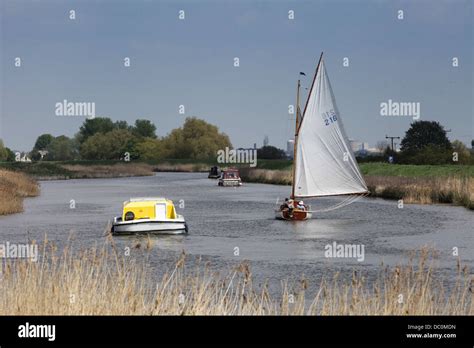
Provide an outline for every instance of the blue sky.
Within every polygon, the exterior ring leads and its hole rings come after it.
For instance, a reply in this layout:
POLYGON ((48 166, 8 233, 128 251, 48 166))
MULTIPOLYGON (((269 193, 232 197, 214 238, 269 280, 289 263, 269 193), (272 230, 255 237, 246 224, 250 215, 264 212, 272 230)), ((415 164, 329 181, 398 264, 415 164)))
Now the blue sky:
POLYGON ((155 123, 160 136, 181 125, 186 116, 196 116, 214 124, 229 135, 235 146, 261 145, 265 134, 273 145, 284 147, 292 132, 293 123, 287 105, 295 103, 295 89, 299 71, 307 72, 302 85, 309 86, 320 52, 324 51, 326 66, 346 130, 350 138, 368 142, 373 146, 387 134, 403 136, 412 119, 405 117, 382 117, 379 103, 389 101, 421 102, 421 119, 440 121, 450 132, 448 137, 468 143, 474 136, 472 79, 473 21, 471 1, 202 1, 143 1, 121 0, 45 1, 0 0, 2 25, 1 66, 1 103, 0 136, 9 147, 20 150, 30 150, 39 134, 45 133, 74 136, 84 117, 59 117, 55 115, 55 104, 65 99, 75 102, 95 102, 97 115, 132 122, 138 118, 147 118, 155 123), (123 67, 123 57, 131 57, 131 68, 123 67), (459 67, 452 68, 452 57, 459 57, 459 67), (76 20, 68 19, 70 9, 76 10, 76 20), (185 21, 178 19, 178 10, 185 10, 185 21), (295 20, 288 20, 288 10, 295 10, 295 20), (397 10, 404 10, 404 20, 397 20, 397 10), (14 66, 15 56, 23 60, 20 68, 14 66), (240 68, 233 67, 234 56, 240 58, 240 68), (185 116, 177 112, 180 104, 185 105, 185 116), (349 57, 350 67, 343 67, 343 57, 349 57))

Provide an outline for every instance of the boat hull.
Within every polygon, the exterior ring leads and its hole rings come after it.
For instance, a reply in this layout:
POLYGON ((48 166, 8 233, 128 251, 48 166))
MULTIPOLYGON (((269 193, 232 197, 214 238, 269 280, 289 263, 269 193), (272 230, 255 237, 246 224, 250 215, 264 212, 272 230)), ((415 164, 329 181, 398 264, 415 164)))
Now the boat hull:
POLYGON ((186 234, 188 229, 184 219, 168 220, 160 220, 146 219, 126 221, 121 221, 121 217, 116 217, 112 225, 112 234, 117 235, 142 234, 186 234))
POLYGON ((312 217, 312 213, 307 211, 300 210, 294 209, 292 214, 290 215, 289 211, 287 209, 283 210, 276 210, 275 213, 275 218, 277 219, 289 221, 301 221, 309 219, 312 217))
POLYGON ((240 179, 220 179, 218 183, 219 186, 230 187, 234 186, 235 187, 243 185, 240 179))

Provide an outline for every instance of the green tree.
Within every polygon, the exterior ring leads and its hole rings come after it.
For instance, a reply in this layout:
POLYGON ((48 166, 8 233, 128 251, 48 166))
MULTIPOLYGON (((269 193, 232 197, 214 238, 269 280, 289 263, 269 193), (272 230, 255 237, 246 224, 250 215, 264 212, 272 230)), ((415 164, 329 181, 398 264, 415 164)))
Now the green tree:
POLYGON ((452 158, 452 146, 446 135, 446 132, 439 122, 431 121, 417 121, 412 123, 401 142, 401 152, 398 157, 399 159, 399 163, 418 164, 446 164, 453 163, 452 158))
POLYGON ((0 161, 7 161, 9 156, 9 149, 4 146, 3 140, 0 139, 0 161))
POLYGON ((49 144, 53 141, 54 137, 50 134, 41 134, 37 139, 34 145, 33 150, 45 150, 49 144))
POLYGON ((284 159, 286 158, 286 154, 284 150, 278 148, 273 146, 268 145, 262 147, 257 150, 257 158, 262 159, 284 159))
POLYGON ((55 137, 47 146, 45 150, 49 152, 45 155, 45 160, 60 161, 73 160, 77 158, 78 156, 77 144, 75 140, 67 137, 68 136, 60 135, 62 136, 55 137))
POLYGON ((81 157, 84 159, 93 160, 118 160, 123 158, 126 152, 128 152, 132 155, 136 140, 135 136, 128 130, 122 129, 115 129, 104 134, 102 133, 97 133, 91 136, 81 145, 80 150, 81 157))
POLYGON ((123 121, 119 120, 114 123, 114 129, 124 129, 128 130, 130 127, 127 122, 128 121, 123 121))
POLYGON ((97 117, 92 119, 86 119, 80 128, 77 135, 77 139, 81 144, 85 142, 88 138, 98 133, 104 134, 111 131, 116 127, 110 118, 102 117, 97 117))
POLYGON ((37 139, 31 152, 30 151, 30 156, 32 160, 40 160, 42 157, 39 151, 44 150, 48 147, 50 143, 54 140, 54 136, 50 134, 41 134, 37 139))
POLYGON ((439 122, 431 121, 417 121, 412 123, 401 142, 401 148, 403 152, 411 152, 420 150, 427 146, 431 146, 435 148, 439 148, 441 150, 451 149, 451 144, 446 135, 446 132, 439 122))
POLYGON ((163 140, 163 145, 166 157, 171 158, 204 159, 209 159, 217 156, 217 151, 226 147, 232 148, 232 145, 227 135, 218 131, 218 127, 208 123, 203 120, 192 117, 187 117, 182 127, 175 129, 167 136, 163 140))
POLYGON ((469 150, 466 145, 462 142, 458 140, 454 140, 452 143, 453 154, 457 152, 457 157, 458 161, 454 163, 464 164, 468 164, 470 162, 471 154, 469 150))
POLYGON ((135 145, 135 150, 140 159, 145 160, 159 160, 163 158, 164 153, 164 149, 162 141, 158 139, 150 138, 145 138, 141 141, 135 145))
POLYGON ((143 119, 137 119, 133 128, 132 129, 133 134, 139 137, 156 138, 156 127, 151 121, 143 119))

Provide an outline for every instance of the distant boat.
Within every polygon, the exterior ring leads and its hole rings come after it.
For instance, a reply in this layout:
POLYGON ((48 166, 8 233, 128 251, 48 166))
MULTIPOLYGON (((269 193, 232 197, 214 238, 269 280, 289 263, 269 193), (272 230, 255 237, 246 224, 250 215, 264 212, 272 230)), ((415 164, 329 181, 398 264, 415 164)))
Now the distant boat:
POLYGON ((312 216, 311 207, 305 204, 298 208, 299 201, 305 198, 345 195, 363 195, 369 192, 350 145, 344 129, 325 67, 323 58, 323 54, 321 54, 302 116, 299 107, 300 79, 297 85, 297 114, 295 124, 294 154, 291 197, 289 201, 281 205, 275 212, 276 218, 287 220, 306 220, 312 216))
POLYGON ((243 185, 240 176, 239 170, 235 168, 230 168, 228 169, 222 170, 221 177, 219 178, 218 185, 221 186, 234 186, 234 187, 243 185))
POLYGON ((166 234, 180 234, 188 232, 188 228, 183 216, 176 213, 174 205, 172 201, 165 198, 150 197, 148 198, 130 198, 130 200, 123 203, 123 208, 122 215, 114 218, 112 226, 112 234, 138 234, 143 233, 166 234))
POLYGON ((221 174, 220 168, 216 166, 212 166, 214 167, 211 167, 209 173, 208 178, 215 179, 216 179, 220 178, 221 174))

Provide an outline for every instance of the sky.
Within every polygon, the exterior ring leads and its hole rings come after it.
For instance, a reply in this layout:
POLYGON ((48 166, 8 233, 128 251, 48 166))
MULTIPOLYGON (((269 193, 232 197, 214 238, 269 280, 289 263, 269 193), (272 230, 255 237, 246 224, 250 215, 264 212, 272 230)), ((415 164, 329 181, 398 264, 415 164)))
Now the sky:
POLYGON ((437 120, 450 131, 448 135, 451 140, 459 139, 467 144, 474 138, 473 101, 473 25, 472 0, 427 1, 317 1, 222 1, 84 0, 80 1, 38 0, 0 0, 1 38, 0 113, 0 138, 13 150, 30 150, 39 134, 74 136, 86 116, 56 116, 55 111, 56 102, 95 102, 96 115, 133 123, 136 118, 146 118, 154 122, 161 137, 182 124, 187 116, 196 116, 216 125, 229 136, 235 147, 261 146, 266 134, 271 144, 284 149, 293 132, 294 118, 288 112, 288 106, 295 103, 297 78, 302 70, 302 106, 320 54, 324 50, 324 60, 348 138, 366 142, 373 146, 387 135, 403 137, 413 118, 381 116, 380 104, 388 101, 420 103, 420 120, 437 120), (124 67, 124 57, 130 57, 130 67, 124 67), (185 20, 178 19, 180 9, 185 12, 185 20), (185 114, 179 114, 179 105, 185 105, 185 114), (21 58, 21 67, 15 66, 15 58, 21 58), (458 58, 458 67, 453 67, 453 57, 458 58), (70 20, 70 10, 74 10, 76 18, 70 20), (349 59, 349 66, 343 66, 344 57, 349 59), (239 67, 234 66, 235 57, 239 58, 239 67), (289 11, 294 11, 294 19, 289 19, 289 11), (404 19, 398 18, 401 9, 404 19))

